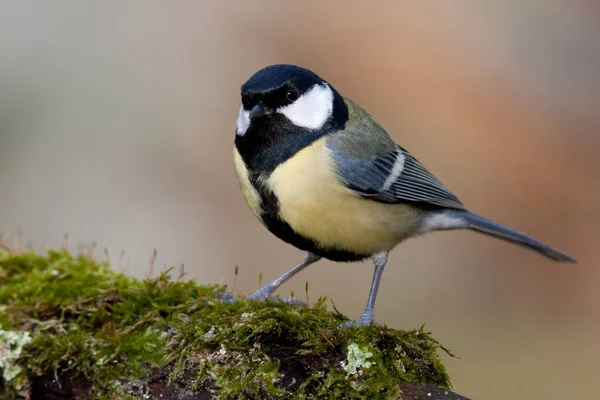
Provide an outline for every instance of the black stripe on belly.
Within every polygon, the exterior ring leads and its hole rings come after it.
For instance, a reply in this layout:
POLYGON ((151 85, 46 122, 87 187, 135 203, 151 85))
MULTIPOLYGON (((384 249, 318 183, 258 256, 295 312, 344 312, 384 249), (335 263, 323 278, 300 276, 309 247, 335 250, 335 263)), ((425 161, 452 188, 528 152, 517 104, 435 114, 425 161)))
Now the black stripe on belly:
POLYGON ((316 242, 297 233, 293 229, 290 225, 279 217, 279 201, 275 194, 266 188, 253 177, 251 177, 251 182, 258 191, 262 201, 261 206, 262 210, 261 217, 263 222, 268 229, 272 233, 280 239, 292 245, 301 250, 307 251, 333 261, 342 262, 347 262, 360 261, 370 257, 371 255, 363 255, 340 249, 331 248, 325 249, 318 246, 316 242))

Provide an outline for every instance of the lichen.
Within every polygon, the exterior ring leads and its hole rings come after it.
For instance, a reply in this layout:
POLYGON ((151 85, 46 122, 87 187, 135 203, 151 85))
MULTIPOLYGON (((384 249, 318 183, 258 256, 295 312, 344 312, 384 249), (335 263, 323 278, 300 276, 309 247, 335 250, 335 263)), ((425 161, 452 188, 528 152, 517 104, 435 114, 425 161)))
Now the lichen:
POLYGON ((51 251, 43 255, 32 253, 15 254, 0 250, 0 331, 22 338, 14 342, 13 357, 1 364, 4 374, 4 397, 15 398, 20 391, 34 390, 36 380, 51 376, 64 387, 77 384, 88 388, 88 398, 158 398, 170 388, 211 393, 220 399, 255 398, 269 399, 286 398, 400 398, 400 383, 405 382, 431 383, 450 391, 451 383, 439 356, 440 344, 422 328, 406 331, 377 326, 338 329, 348 318, 338 312, 328 311, 324 297, 308 307, 300 307, 280 302, 257 302, 239 298, 236 304, 225 304, 216 298, 226 288, 216 285, 201 285, 191 280, 171 280, 169 268, 153 278, 136 279, 114 271, 107 263, 95 261, 86 254, 74 255, 65 250, 51 251), (24 387, 18 387, 7 375, 20 377, 24 387))
POLYGON ((21 354, 24 346, 30 342, 31 338, 29 332, 17 331, 5 331, 0 328, 0 367, 3 372, 3 378, 5 382, 9 382, 18 389, 20 389, 22 384, 22 380, 17 380, 22 371, 22 367, 14 362, 21 356, 21 354))
POLYGON ((362 368, 369 368, 373 365, 372 361, 367 360, 372 357, 373 353, 365 346, 361 347, 355 343, 351 343, 348 347, 347 360, 341 363, 348 376, 354 375, 357 373, 362 373, 362 368))

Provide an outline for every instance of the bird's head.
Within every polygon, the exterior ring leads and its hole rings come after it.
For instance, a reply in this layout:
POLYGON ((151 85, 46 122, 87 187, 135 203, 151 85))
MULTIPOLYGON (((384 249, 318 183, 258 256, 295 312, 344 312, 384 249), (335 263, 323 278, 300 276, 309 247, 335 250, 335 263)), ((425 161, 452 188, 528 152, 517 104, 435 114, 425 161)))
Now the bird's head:
POLYGON ((315 132, 327 129, 337 128, 344 123, 347 118, 347 112, 342 98, 329 83, 311 71, 297 66, 285 64, 279 64, 266 67, 258 71, 246 82, 241 86, 241 105, 237 122, 236 135, 241 136, 253 134, 283 133, 287 131, 308 131, 315 132))

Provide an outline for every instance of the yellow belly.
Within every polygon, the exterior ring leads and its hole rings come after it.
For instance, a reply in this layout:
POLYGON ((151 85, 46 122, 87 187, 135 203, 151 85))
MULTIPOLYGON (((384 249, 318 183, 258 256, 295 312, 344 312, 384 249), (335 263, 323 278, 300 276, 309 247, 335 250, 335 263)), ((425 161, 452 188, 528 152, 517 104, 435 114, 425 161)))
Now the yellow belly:
MULTIPOLYGON (((400 204, 386 204, 362 198, 341 184, 336 176, 333 160, 326 144, 326 138, 321 138, 276 168, 266 183, 279 200, 279 214, 295 231, 305 237, 312 239, 323 248, 332 248, 345 250, 360 254, 371 254, 383 250, 390 250, 403 240, 411 236, 421 216, 421 212, 412 206, 400 204)), ((253 194, 245 195, 248 202, 255 202, 253 194)))

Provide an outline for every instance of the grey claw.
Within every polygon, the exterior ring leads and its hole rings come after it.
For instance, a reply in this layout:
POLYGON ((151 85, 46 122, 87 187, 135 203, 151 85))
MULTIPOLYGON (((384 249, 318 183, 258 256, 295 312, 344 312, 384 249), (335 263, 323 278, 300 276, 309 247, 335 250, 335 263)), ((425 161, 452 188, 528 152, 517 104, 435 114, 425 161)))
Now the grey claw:
POLYGON ((272 289, 270 285, 266 285, 249 296, 247 298, 251 300, 260 301, 264 301, 269 298, 270 299, 274 291, 274 289, 272 289))
POLYGON ((307 307, 307 304, 301 300, 295 297, 291 297, 277 298, 269 298, 278 301, 279 301, 287 303, 291 305, 305 307, 307 307))
POLYGON ((293 297, 286 297, 282 298, 277 296, 274 296, 260 292, 257 292, 247 297, 248 299, 256 301, 264 301, 268 300, 274 302, 282 302, 287 303, 293 305, 306 307, 308 305, 297 298, 293 297))
MULTIPOLYGON (((297 306, 307 307, 307 304, 301 300, 295 297, 286 297, 282 298, 274 296, 272 296, 268 293, 262 291, 258 291, 247 297, 248 299, 256 301, 263 301, 267 300, 275 302, 282 302, 297 306)), ((224 304, 234 304, 238 302, 236 298, 232 293, 226 292, 220 292, 215 295, 215 298, 220 302, 224 304)))
POLYGON ((369 325, 384 326, 380 323, 376 322, 371 319, 366 319, 360 318, 359 320, 355 321, 350 321, 340 324, 339 329, 345 329, 357 327, 362 326, 371 326, 369 325))
POLYGON ((339 329, 341 329, 341 330, 354 328, 360 326, 367 326, 364 324, 359 323, 359 321, 349 321, 341 324, 340 323, 339 329))
POLYGON ((264 294, 260 292, 256 292, 249 296, 247 296, 247 299, 257 301, 263 301, 263 302, 268 299, 272 299, 273 298, 269 295, 264 294))
POLYGON ((221 303, 228 304, 233 304, 237 303, 237 299, 236 298, 232 293, 226 292, 221 292, 216 294, 215 298, 221 302, 221 303))

